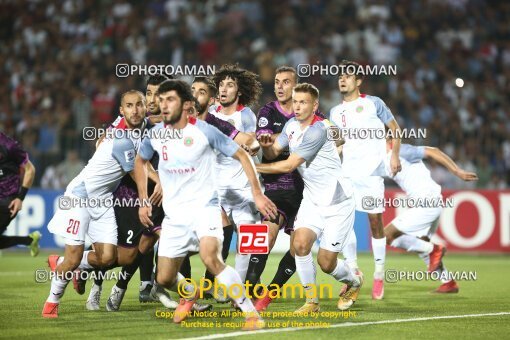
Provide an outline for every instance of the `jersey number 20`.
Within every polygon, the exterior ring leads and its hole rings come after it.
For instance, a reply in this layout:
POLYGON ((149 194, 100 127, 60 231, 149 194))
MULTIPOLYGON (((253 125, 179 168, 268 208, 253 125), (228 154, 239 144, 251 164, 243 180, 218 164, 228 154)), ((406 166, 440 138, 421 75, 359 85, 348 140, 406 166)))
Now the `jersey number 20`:
POLYGON ((67 229, 67 233, 72 233, 70 234, 76 235, 78 232, 80 224, 80 221, 71 219, 69 221, 69 225, 67 229))

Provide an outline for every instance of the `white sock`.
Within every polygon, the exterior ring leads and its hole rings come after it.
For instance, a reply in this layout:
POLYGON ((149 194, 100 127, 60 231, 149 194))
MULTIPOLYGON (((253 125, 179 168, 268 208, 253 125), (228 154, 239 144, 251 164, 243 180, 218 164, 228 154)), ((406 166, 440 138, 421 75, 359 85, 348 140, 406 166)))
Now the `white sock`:
POLYGON ((77 267, 82 270, 93 269, 93 267, 89 264, 88 259, 88 254, 93 251, 84 251, 80 265, 77 267))
POLYGON ((336 280, 344 283, 351 284, 359 285, 359 280, 353 273, 353 272, 346 262, 347 261, 337 260, 337 264, 335 268, 329 275, 333 276, 336 280))
POLYGON ((305 288, 305 295, 307 296, 307 302, 311 302, 318 303, 318 296, 316 296, 309 298, 306 292, 308 290, 312 290, 315 285, 315 291, 317 291, 316 280, 316 269, 313 257, 311 251, 308 255, 302 256, 295 255, 296 266, 296 270, 300 279, 301 283, 305 288))
POLYGON ((246 295, 243 282, 240 277, 236 270, 229 266, 226 266, 224 270, 219 274, 216 277, 218 284, 225 285, 226 290, 231 298, 235 301, 238 307, 245 313, 251 313, 258 314, 252 302, 246 295))
POLYGON ((442 283, 446 283, 451 281, 453 280, 449 277, 449 273, 445 266, 443 264, 443 266, 441 274, 441 281, 442 283))
POLYGON ((375 263, 375 267, 374 278, 377 279, 384 279, 384 269, 386 250, 386 236, 380 239, 376 239, 372 237, 372 249, 375 263))
POLYGON ((58 303, 59 303, 65 291, 66 286, 67 286, 69 282, 70 281, 59 279, 56 274, 52 279, 51 284, 50 293, 47 299, 47 302, 58 303))
POLYGON ((419 257, 423 260, 426 266, 428 267, 430 263, 430 258, 429 253, 418 253, 419 257))
POLYGON ((391 246, 403 249, 409 252, 428 253, 432 252, 433 248, 433 244, 420 239, 414 236, 403 234, 392 241, 391 246))
POLYGON ((236 254, 235 259, 235 269, 239 275, 239 278, 240 276, 242 282, 244 282, 246 278, 246 276, 248 269, 250 257, 250 255, 246 255, 236 254))
POLYGON ((349 266, 350 268, 354 270, 354 271, 358 269, 357 258, 357 239, 355 234, 354 229, 352 229, 348 236, 348 238, 342 252, 346 262, 349 266))

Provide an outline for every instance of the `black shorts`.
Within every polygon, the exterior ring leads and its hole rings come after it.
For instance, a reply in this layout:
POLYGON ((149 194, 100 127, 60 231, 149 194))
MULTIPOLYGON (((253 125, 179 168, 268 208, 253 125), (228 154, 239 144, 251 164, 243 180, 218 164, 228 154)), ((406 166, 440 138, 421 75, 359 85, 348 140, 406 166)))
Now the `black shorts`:
POLYGON ((9 209, 9 205, 15 197, 8 197, 0 200, 0 235, 4 233, 11 222, 16 216, 12 217, 9 209))
POLYGON ((152 215, 151 219, 154 225, 152 228, 146 228, 141 224, 138 213, 140 208, 136 207, 116 207, 114 208, 118 230, 118 245, 120 246, 129 248, 138 246, 142 234, 149 236, 154 235, 156 231, 160 230, 164 215, 163 207, 152 206, 152 215))
MULTIPOLYGON (((302 192, 297 191, 293 190, 276 190, 274 191, 266 191, 264 194, 277 206, 278 212, 284 219, 283 223, 280 229, 284 229, 285 232, 290 235, 290 234, 294 229, 294 222, 301 203, 302 197, 302 192)), ((278 220, 280 218, 277 216, 278 220)))

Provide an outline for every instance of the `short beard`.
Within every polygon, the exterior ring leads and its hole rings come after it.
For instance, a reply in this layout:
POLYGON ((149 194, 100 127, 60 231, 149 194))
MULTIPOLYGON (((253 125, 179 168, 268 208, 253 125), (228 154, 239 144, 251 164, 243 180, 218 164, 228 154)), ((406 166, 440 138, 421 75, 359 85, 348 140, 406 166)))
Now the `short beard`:
POLYGON ((167 121, 165 116, 163 116, 163 120, 165 124, 169 125, 173 125, 178 122, 181 118, 183 113, 182 109, 182 105, 181 107, 180 114, 176 117, 167 121))
POLYGON ((221 103, 221 102, 220 100, 220 105, 223 107, 230 107, 232 105, 238 100, 239 96, 237 94, 236 96, 232 101, 225 103, 221 103))
POLYGON ((198 116, 200 116, 207 112, 207 111, 209 107, 209 105, 208 104, 202 105, 199 103, 199 112, 198 116))
POLYGON ((133 124, 133 123, 124 116, 125 121, 126 119, 127 124, 130 128, 134 129, 142 127, 144 120, 143 118, 138 125, 133 124))

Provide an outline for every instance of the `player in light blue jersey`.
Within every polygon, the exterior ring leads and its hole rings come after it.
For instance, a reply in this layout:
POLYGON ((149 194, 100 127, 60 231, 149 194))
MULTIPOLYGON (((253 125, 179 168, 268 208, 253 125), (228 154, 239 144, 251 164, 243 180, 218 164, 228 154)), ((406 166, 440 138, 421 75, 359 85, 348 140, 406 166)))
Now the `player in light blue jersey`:
POLYGON ((465 181, 477 181, 477 174, 460 169, 455 162, 438 148, 401 144, 400 155, 402 170, 392 178, 389 162, 393 151, 391 140, 387 140, 386 172, 387 176, 393 179, 406 194, 406 198, 414 200, 419 206, 409 208, 404 212, 398 215, 386 226, 384 230, 388 245, 418 254, 426 264, 429 272, 439 271, 442 283, 434 292, 441 293, 457 293, 459 289, 456 281, 449 277, 448 272, 443 262, 443 257, 446 250, 444 246, 430 242, 431 237, 435 234, 444 203, 441 193, 441 187, 433 180, 429 171, 422 160, 426 158, 432 159, 445 167, 453 174, 465 181))
MULTIPOLYGON (((70 279, 69 274, 76 269, 87 270, 94 268, 104 268, 112 266, 117 261, 117 226, 113 206, 106 203, 113 201, 113 193, 126 173, 131 173, 134 168, 134 163, 138 141, 130 138, 128 134, 113 134, 103 139, 93 156, 78 176, 73 179, 67 187, 59 208, 47 226, 49 231, 65 239, 65 256, 51 255, 48 259, 49 266, 57 275, 52 278, 50 294, 44 306, 42 314, 45 318, 58 318, 58 309, 61 298, 70 279), (94 246, 94 251, 84 251, 85 235, 89 236, 94 246)), ((122 101, 128 101, 134 106, 135 110, 130 110, 126 120, 126 129, 141 128, 145 122, 145 99, 139 91, 131 90, 122 95, 122 101)))
POLYGON ((327 273, 338 281, 346 283, 349 287, 338 302, 337 307, 342 310, 349 309, 356 300, 363 281, 362 276, 356 274, 344 261, 336 258, 346 244, 348 236, 353 229, 355 205, 351 181, 344 177, 342 166, 337 150, 335 142, 327 139, 327 131, 331 123, 314 114, 319 106, 319 92, 315 86, 303 82, 294 88, 292 97, 295 116, 289 120, 276 140, 269 135, 259 139, 266 159, 273 160, 288 146, 290 154, 287 159, 271 163, 257 164, 257 171, 266 174, 274 174, 289 173, 297 169, 304 181, 303 197, 294 224, 294 235, 293 246, 295 250, 296 271, 307 294, 306 304, 294 312, 299 315, 309 315, 310 312, 319 312, 319 296, 310 296, 314 291, 318 293, 315 265, 311 251, 314 242, 319 239, 320 245, 317 261, 323 272, 327 273))

